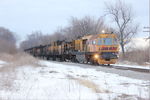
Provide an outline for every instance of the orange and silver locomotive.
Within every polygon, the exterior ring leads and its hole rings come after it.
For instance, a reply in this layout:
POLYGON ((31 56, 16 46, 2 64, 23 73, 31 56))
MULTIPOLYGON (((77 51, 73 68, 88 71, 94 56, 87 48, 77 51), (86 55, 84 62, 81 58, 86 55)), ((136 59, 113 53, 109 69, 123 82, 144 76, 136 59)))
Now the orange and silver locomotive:
POLYGON ((83 61, 95 64, 112 64, 116 63, 116 62, 118 58, 119 45, 118 46, 117 38, 115 34, 111 34, 107 33, 109 34, 101 34, 85 36, 78 40, 75 40, 75 50, 79 52, 77 52, 77 57, 76 57, 80 62, 83 61), (79 59, 78 57, 79 55, 79 59))
POLYGON ((118 58, 119 46, 118 42, 117 41, 117 37, 115 34, 111 33, 106 33, 104 34, 89 35, 79 38, 81 39, 74 40, 70 42, 61 41, 57 41, 44 46, 39 46, 27 49, 25 51, 35 56, 41 57, 54 60, 67 61, 77 62, 82 63, 101 64, 103 65, 104 64, 110 65, 111 64, 115 64, 118 58))

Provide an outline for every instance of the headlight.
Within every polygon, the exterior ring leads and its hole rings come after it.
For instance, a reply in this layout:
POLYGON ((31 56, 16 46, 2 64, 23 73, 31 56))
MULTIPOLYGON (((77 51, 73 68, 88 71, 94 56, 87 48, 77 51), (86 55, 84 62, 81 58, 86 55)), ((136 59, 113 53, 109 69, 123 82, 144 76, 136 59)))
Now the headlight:
POLYGON ((97 55, 96 53, 94 56, 95 59, 98 59, 99 57, 98 53, 97 55))

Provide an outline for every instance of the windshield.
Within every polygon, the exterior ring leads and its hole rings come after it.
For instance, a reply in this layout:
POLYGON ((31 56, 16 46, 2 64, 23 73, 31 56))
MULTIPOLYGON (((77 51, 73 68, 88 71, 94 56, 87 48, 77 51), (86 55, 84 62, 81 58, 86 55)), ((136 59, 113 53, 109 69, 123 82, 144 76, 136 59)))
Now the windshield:
MULTIPOLYGON (((117 43, 118 43, 116 38, 99 38, 97 42, 98 45, 117 45, 117 43)), ((93 42, 94 42, 94 41, 93 40, 93 42)))
POLYGON ((100 37, 98 40, 98 45, 102 45, 103 43, 102 44, 102 39, 100 37))
POLYGON ((103 38, 104 42, 104 45, 113 45, 113 38, 103 38))

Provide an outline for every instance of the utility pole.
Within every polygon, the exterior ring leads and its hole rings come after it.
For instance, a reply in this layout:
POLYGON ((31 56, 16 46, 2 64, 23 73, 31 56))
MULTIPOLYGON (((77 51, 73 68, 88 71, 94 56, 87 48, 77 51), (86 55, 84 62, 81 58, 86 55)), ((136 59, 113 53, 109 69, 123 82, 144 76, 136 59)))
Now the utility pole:
MULTIPOLYGON (((149 1, 149 38, 148 36, 149 42, 149 64, 150 62, 150 0, 149 1)), ((149 82, 149 100, 150 98, 150 80, 149 82)), ((150 64, 149 67, 150 68, 150 64)), ((150 69, 148 70, 150 71, 150 69)))
MULTIPOLYGON (((149 42, 149 48, 148 46, 149 50, 148 48, 149 56, 149 64, 150 62, 150 0, 149 1, 149 23, 148 27, 145 27, 143 28, 147 30, 143 31, 144 32, 149 33, 149 35, 147 39, 149 42)), ((150 80, 149 82, 149 100, 150 98, 150 80)), ((150 64, 149 66, 149 74, 150 72, 150 64)))
MULTIPOLYGON (((142 31, 145 32, 149 33, 149 35, 146 39, 146 41, 149 41, 149 45, 148 49, 149 55, 149 61, 148 59, 149 63, 148 62, 149 66, 149 72, 150 74, 150 27, 146 27, 143 28, 146 29, 146 31, 142 31), (147 29, 148 29, 149 30, 147 30, 147 29)), ((149 100, 150 98, 150 80, 149 82, 149 100)), ((149 26, 150 26, 150 18, 149 19, 149 26)), ((150 17, 150 15, 148 16, 150 17)), ((150 0, 149 0, 149 1, 150 1, 150 0)))

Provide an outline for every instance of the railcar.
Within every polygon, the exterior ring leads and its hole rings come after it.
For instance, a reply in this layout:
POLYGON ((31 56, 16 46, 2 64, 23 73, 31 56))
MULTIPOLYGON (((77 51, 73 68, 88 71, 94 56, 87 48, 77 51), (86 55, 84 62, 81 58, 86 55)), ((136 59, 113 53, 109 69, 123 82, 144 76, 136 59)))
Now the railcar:
POLYGON ((59 61, 69 61, 83 63, 100 64, 106 64, 108 65, 116 63, 117 59, 118 59, 119 45, 117 41, 117 37, 115 34, 111 33, 104 33, 106 34, 102 34, 90 35, 84 36, 76 40, 74 40, 70 42, 63 41, 59 41, 53 42, 48 45, 43 46, 39 46, 27 49, 25 51, 35 56, 41 57, 49 59, 55 60, 59 59, 59 61))

